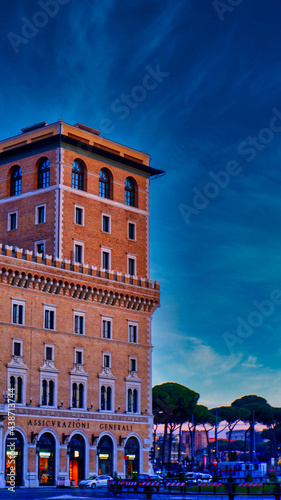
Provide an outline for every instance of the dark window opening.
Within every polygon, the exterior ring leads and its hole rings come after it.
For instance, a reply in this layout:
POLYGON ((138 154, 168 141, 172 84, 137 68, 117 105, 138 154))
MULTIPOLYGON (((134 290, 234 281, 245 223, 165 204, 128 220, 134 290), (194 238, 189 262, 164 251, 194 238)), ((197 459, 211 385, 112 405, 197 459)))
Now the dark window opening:
POLYGON ((103 269, 108 270, 109 270, 110 266, 110 256, 109 252, 105 251, 103 251, 102 254, 102 265, 103 269))
POLYGON ((45 222, 45 207, 43 206, 41 206, 37 208, 37 223, 40 224, 41 224, 45 222))
POLYGON ((75 219, 76 224, 81 225, 83 224, 83 209, 78 207, 76 207, 75 214, 76 214, 75 219))
POLYGON ((128 232, 129 239, 135 240, 135 224, 131 223, 129 223, 128 232))
POLYGON ((72 174, 72 188, 82 190, 84 189, 84 171, 82 163, 79 159, 73 161, 72 174))
POLYGON ((84 332, 84 317, 79 315, 75 315, 74 324, 75 322, 74 329, 74 333, 79 334, 83 334, 84 332))
POLYGON ((75 262, 82 263, 83 255, 83 249, 82 245, 75 244, 75 262))
POLYGON ((42 160, 41 158, 38 168, 38 189, 49 187, 50 175, 50 163, 49 159, 45 158, 43 158, 42 160))
POLYGON ((10 230, 14 230, 17 229, 17 215, 16 213, 12 213, 11 215, 10 213, 10 230))
POLYGON ((135 276, 135 259, 131 258, 129 258, 128 261, 128 274, 132 275, 130 276, 135 276))
POLYGON ((12 171, 11 178, 10 195, 13 196, 19 195, 21 194, 22 178, 22 171, 20 167, 19 166, 15 166, 12 171))
POLYGON ((48 360, 52 360, 53 358, 53 351, 52 347, 46 347, 46 359, 48 360))
POLYGON ((103 219, 103 231, 107 233, 111 232, 110 231, 110 220, 109 216, 105 216, 104 214, 103 219))
POLYGON ((106 169, 101 169, 99 175, 99 196, 105 198, 109 199, 110 197, 110 180, 109 175, 106 169))
POLYGON ((128 177, 125 181, 125 205, 133 206, 134 208, 136 199, 135 192, 134 181, 132 178, 128 177))
POLYGON ((103 320, 103 338, 107 338, 110 339, 111 337, 111 321, 107 320, 103 320))

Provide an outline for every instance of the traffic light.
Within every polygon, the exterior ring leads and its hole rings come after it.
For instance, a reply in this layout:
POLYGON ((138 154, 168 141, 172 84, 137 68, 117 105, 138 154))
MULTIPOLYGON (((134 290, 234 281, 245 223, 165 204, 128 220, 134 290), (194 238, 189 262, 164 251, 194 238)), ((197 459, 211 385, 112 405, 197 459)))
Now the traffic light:
POLYGON ((154 460, 155 453, 154 452, 154 447, 151 447, 150 451, 149 452, 149 458, 151 462, 154 460))

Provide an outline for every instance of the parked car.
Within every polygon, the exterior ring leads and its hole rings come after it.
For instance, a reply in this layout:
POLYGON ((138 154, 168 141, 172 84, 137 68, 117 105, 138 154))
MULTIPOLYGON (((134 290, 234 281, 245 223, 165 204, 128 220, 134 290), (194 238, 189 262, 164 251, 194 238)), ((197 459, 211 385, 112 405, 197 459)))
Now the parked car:
POLYGON ((114 479, 110 476, 106 475, 98 475, 92 482, 91 487, 94 488, 103 486, 107 486, 108 481, 114 479))
POLYGON ((139 481, 144 480, 148 480, 152 477, 150 475, 146 473, 143 473, 138 475, 138 479, 139 481))
POLYGON ((112 477, 108 476, 97 476, 95 473, 95 475, 87 477, 87 479, 84 479, 77 485, 81 488, 95 488, 98 486, 106 486, 109 479, 112 479, 112 477))
POLYGON ((197 474, 199 475, 199 479, 202 481, 207 482, 212 480, 212 476, 211 474, 203 473, 199 473, 201 474, 197 474))
POLYGON ((200 478, 198 473, 191 472, 187 472, 185 475, 186 479, 187 482, 191 484, 197 484, 200 480, 201 482, 201 478, 200 478))
POLYGON ((85 479, 80 481, 78 485, 79 487, 83 488, 87 487, 91 487, 92 486, 92 482, 96 479, 97 475, 92 475, 85 479))

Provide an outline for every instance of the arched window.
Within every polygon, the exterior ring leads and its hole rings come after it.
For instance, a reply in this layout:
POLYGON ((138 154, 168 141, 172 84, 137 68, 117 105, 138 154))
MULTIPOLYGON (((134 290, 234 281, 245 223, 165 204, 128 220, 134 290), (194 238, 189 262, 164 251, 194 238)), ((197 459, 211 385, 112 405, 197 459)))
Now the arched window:
POLYGON ((18 166, 14 166, 11 175, 11 180, 10 191, 10 195, 13 196, 20 195, 21 193, 22 175, 22 171, 20 167, 18 166))
POLYGON ((77 407, 77 384, 75 383, 73 383, 72 388, 72 407, 75 408, 77 407))
POLYGON ((11 376, 10 379, 10 385, 11 399, 15 399, 13 400, 17 403, 22 403, 22 390, 23 384, 22 377, 18 376, 20 377, 11 376))
POLYGON ((54 406, 54 381, 52 380, 48 381, 44 379, 42 382, 42 405, 49 406, 54 406))
POLYGON ((110 177, 109 173, 107 169, 104 168, 100 170, 99 175, 99 196, 105 198, 109 199, 110 197, 110 177))
POLYGON ((40 438, 36 445, 38 450, 38 473, 39 485, 46 486, 53 486, 55 483, 55 473, 56 469, 55 465, 56 461, 55 451, 55 441, 54 436, 50 433, 43 433, 40 438))
POLYGON ((137 413, 138 409, 137 400, 138 393, 137 389, 134 389, 133 392, 133 406, 132 411, 135 413, 137 413))
POLYGON ((107 389, 107 408, 105 409, 110 410, 111 410, 111 393, 112 391, 110 386, 108 386, 107 389))
POLYGON ((20 377, 17 378, 16 391, 16 397, 15 399, 16 403, 22 403, 22 378, 20 377))
POLYGON ((84 386, 81 382, 79 385, 78 398, 78 406, 79 408, 83 408, 84 391, 84 386))
POLYGON ((113 444, 112 440, 109 436, 105 435, 99 441, 97 446, 98 466, 99 474, 113 476, 113 444))
POLYGON ((127 398, 127 411, 130 412, 137 413, 138 411, 138 393, 137 389, 128 389, 127 398))
POLYGON ((15 394, 15 378, 16 377, 12 376, 10 378, 10 388, 9 386, 11 394, 15 394))
POLYGON ((128 408, 128 412, 131 412, 132 410, 132 390, 130 389, 128 389, 128 400, 127 404, 128 408))
POLYGON ((138 440, 134 437, 130 437, 126 442, 124 452, 125 456, 129 456, 127 461, 126 462, 126 478, 130 477, 133 472, 138 473, 139 473, 140 457, 140 448, 138 440))
POLYGON ((50 175, 50 162, 48 158, 41 158, 39 162, 38 169, 38 189, 49 187, 50 175))
POLYGON ((103 385, 101 388, 101 410, 105 410, 106 409, 105 406, 105 388, 103 385))
POLYGON ((53 406, 54 402, 54 383, 52 379, 51 381, 49 381, 48 399, 48 404, 49 406, 53 406))
POLYGON ((101 388, 101 410, 111 410, 111 398, 112 390, 110 386, 107 387, 103 386, 101 388))
POLYGON ((44 379, 42 382, 42 405, 47 405, 47 381, 44 379))
POLYGON ((134 206, 136 206, 136 193, 135 182, 133 178, 132 177, 128 177, 125 181, 125 205, 134 206))
POLYGON ((84 170, 82 161, 78 159, 73 160, 72 173, 72 188, 83 190, 84 188, 84 170))

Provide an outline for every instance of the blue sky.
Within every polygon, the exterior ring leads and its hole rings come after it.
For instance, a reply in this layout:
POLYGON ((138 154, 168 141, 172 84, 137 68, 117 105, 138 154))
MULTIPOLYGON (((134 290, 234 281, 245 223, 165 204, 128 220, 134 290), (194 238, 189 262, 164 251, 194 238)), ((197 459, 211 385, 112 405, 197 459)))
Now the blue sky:
POLYGON ((62 117, 68 123, 81 122, 100 129, 105 137, 151 154, 151 166, 167 171, 167 176, 151 181, 151 278, 161 281, 162 307, 155 313, 153 321, 153 384, 172 381, 184 384, 200 393, 200 403, 210 406, 226 404, 245 394, 259 394, 278 407, 281 403, 281 302, 277 295, 281 289, 281 86, 280 27, 281 5, 278 0, 269 3, 259 0, 178 0, 137 0, 133 2, 112 0, 46 0, 25 2, 14 0, 1 6, 1 111, 0 138, 18 134, 22 127, 45 120, 51 123, 62 117))

